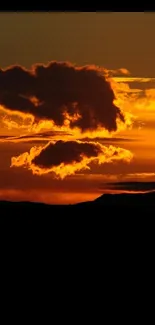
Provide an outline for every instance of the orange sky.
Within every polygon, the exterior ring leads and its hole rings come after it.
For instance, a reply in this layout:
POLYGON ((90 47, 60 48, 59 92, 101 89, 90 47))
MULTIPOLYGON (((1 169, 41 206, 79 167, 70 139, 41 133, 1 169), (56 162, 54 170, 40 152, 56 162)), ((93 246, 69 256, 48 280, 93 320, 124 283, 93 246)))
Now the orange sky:
MULTIPOLYGON (((103 14, 90 13, 68 14, 50 14, 42 13, 30 14, 0 13, 0 34, 1 48, 0 71, 0 175, 0 199, 40 201, 51 203, 69 203, 90 200, 107 191, 116 191, 105 183, 125 181, 155 181, 155 172, 154 168, 155 156, 155 62, 155 46, 152 40, 155 23, 155 14, 127 13, 103 14), (50 108, 55 103, 60 106, 63 119, 61 124, 58 115, 51 115, 45 99, 44 112, 38 113, 34 121, 33 109, 28 115, 26 108, 8 106, 14 104, 16 86, 20 87, 20 83, 16 77, 7 77, 10 66, 22 66, 29 73, 32 65, 39 63, 47 67, 52 60, 57 61, 56 66, 61 69, 60 61, 68 61, 69 66, 73 66, 74 79, 69 79, 68 72, 61 72, 60 77, 64 79, 65 94, 58 87, 58 94, 50 108), (114 105, 119 108, 125 118, 124 122, 117 118, 116 122, 117 126, 116 130, 110 130, 115 118, 113 109, 109 102, 107 82, 112 89, 115 96, 114 105), (67 93, 70 101, 74 102, 71 107, 58 104, 67 93), (67 88, 70 80, 75 80, 75 89, 70 93, 71 86, 67 88), (103 112, 99 110, 100 104, 105 105, 103 112), (102 93, 102 81, 105 88, 102 93), (93 84, 93 91, 88 90, 93 84), (11 104, 7 104, 11 97, 11 104)), ((39 90, 35 88, 34 96, 29 97, 33 107, 39 108, 39 90)), ((51 81, 47 76, 42 85, 47 83, 44 92, 40 98, 44 98, 51 81)), ((54 88, 58 74, 54 71, 54 88)), ((51 96, 56 96, 56 87, 51 96)), ((20 98, 26 96, 19 93, 20 98)))

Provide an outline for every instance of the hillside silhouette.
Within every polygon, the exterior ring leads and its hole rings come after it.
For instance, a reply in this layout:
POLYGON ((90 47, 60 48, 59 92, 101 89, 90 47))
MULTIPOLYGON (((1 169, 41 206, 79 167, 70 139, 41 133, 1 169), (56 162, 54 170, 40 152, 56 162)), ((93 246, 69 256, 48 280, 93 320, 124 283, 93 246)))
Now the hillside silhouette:
POLYGON ((115 254, 115 258, 121 254, 121 264, 131 250, 136 260, 140 253, 150 254, 154 246, 154 227, 155 205, 155 192, 141 194, 105 194, 93 201, 89 202, 85 202, 73 205, 49 205, 40 203, 22 202, 16 202, 0 201, 0 238, 1 246, 8 251, 13 250, 13 252, 17 250, 22 256, 24 252, 29 252, 32 258, 37 254, 42 253, 47 259, 52 258, 50 254, 55 254, 59 257, 60 253, 64 256, 70 252, 71 256, 75 257, 75 255, 80 253, 83 259, 87 258, 88 254, 91 261, 92 255, 99 260, 108 253, 108 259, 115 254))
POLYGON ((41 203, 25 202, 20 202, 0 201, 0 220, 1 224, 4 223, 12 224, 17 223, 23 225, 30 224, 36 226, 40 224, 44 225, 45 227, 51 224, 59 224, 59 226, 69 223, 75 224, 80 221, 83 225, 92 219, 94 223, 98 221, 103 222, 109 218, 114 218, 118 220, 120 217, 126 219, 130 216, 131 218, 135 217, 135 219, 145 214, 153 216, 155 212, 155 192, 151 191, 153 192, 132 194, 133 193, 113 194, 104 194, 99 197, 93 201, 83 202, 75 204, 67 205, 53 205, 41 203))

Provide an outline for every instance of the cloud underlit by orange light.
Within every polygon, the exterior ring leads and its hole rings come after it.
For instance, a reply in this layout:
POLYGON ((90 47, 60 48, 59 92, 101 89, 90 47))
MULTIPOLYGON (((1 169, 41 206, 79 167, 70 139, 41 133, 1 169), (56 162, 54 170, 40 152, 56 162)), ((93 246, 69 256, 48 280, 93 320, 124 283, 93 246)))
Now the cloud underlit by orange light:
POLYGON ((50 173, 61 179, 65 178, 66 176, 71 175, 81 170, 86 169, 90 169, 90 163, 94 162, 98 164, 110 163, 116 161, 123 160, 127 162, 130 162, 133 156, 129 150, 124 149, 110 145, 111 146, 103 146, 102 144, 95 142, 68 141, 66 142, 60 141, 55 142, 50 142, 45 146, 36 147, 32 147, 29 153, 26 152, 16 157, 12 157, 11 162, 11 167, 25 167, 31 170, 33 174, 40 175, 50 173))
POLYGON ((90 65, 78 67, 68 62, 61 62, 51 61, 48 65, 40 64, 34 65, 31 70, 27 70, 23 67, 19 66, 12 66, 5 69, 0 69, 0 103, 2 107, 10 113, 11 112, 33 116, 36 122, 43 120, 52 120, 54 124, 60 127, 69 122, 70 128, 78 127, 83 132, 88 130, 92 131, 102 127, 108 131, 117 131, 117 120, 124 122, 124 115, 120 108, 114 104, 115 97, 109 81, 106 77, 106 69, 90 65))
POLYGON ((0 69, 0 110, 5 116, 0 122, 9 129, 24 134, 27 132, 39 132, 44 130, 63 131, 70 133, 70 137, 64 139, 81 139, 87 136, 91 138, 100 137, 111 136, 122 131, 127 127, 131 128, 136 120, 143 119, 148 111, 154 111, 155 99, 155 93, 153 85, 151 89, 137 89, 132 86, 137 83, 140 85, 151 83, 155 83, 155 78, 140 78, 130 76, 130 72, 125 68, 121 68, 116 70, 108 70, 105 68, 91 65, 78 67, 68 62, 60 62, 52 61, 47 65, 41 64, 32 66, 29 71, 20 66, 12 66, 5 69, 0 69))
POLYGON ((127 128, 129 132, 137 120, 141 118, 149 111, 153 110, 155 99, 155 94, 154 89, 144 89, 134 88, 134 83, 138 83, 147 84, 147 82, 154 82, 154 78, 134 78, 130 76, 130 72, 125 68, 114 70, 108 70, 104 68, 90 65, 78 67, 68 62, 60 62, 52 61, 48 65, 40 64, 35 65, 29 70, 19 66, 12 66, 0 71, 0 102, 1 106, 0 111, 3 115, 2 123, 9 130, 13 130, 10 136, 6 138, 2 136, 0 140, 2 142, 8 141, 16 143, 21 141, 26 142, 35 140, 42 142, 42 146, 33 146, 29 152, 25 152, 21 155, 12 157, 11 162, 11 167, 23 167, 31 170, 33 174, 41 175, 51 173, 54 177, 62 179, 69 175, 77 174, 77 172, 86 169, 90 169, 92 163, 97 164, 111 163, 121 160, 130 162, 133 156, 131 149, 129 150, 111 145, 109 146, 101 144, 101 139, 108 138, 113 142, 113 136, 119 134, 127 128), (54 157, 60 157, 59 163, 54 163, 54 157), (66 155, 68 156, 71 151, 73 155, 70 160, 67 160, 66 155), (95 138, 98 138, 100 142, 96 142, 95 138), (50 141, 45 145, 46 140, 50 141))

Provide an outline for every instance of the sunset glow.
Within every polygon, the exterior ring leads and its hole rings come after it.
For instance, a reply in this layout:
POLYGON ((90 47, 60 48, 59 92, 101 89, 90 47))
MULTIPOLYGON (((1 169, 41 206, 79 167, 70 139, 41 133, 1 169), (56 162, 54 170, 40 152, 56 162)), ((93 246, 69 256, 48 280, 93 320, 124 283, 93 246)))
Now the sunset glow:
MULTIPOLYGON (((0 38, 2 42, 0 69, 0 150, 1 154, 0 169, 0 199, 39 201, 49 203, 71 203, 94 199, 102 193, 109 193, 132 190, 127 184, 127 189, 114 186, 116 182, 124 181, 128 182, 141 181, 147 182, 155 181, 155 87, 155 46, 147 40, 147 52, 143 46, 143 41, 139 38, 140 46, 138 51, 136 35, 139 30, 137 26, 141 24, 141 34, 145 24, 149 34, 155 26, 155 15, 144 17, 138 13, 129 13, 125 20, 120 13, 115 13, 110 16, 87 13, 76 15, 61 15, 61 18, 52 13, 47 18, 42 12, 42 19, 39 13, 32 18, 31 14, 10 15, 10 21, 7 14, 1 14, 0 26, 3 31, 7 21, 10 31, 5 37, 8 44, 12 38, 11 30, 16 29, 17 21, 24 21, 26 25, 21 25, 22 41, 21 50, 17 54, 7 45, 7 55, 5 51, 4 35, 0 31, 0 38), (32 33, 32 43, 36 41, 39 49, 37 53, 34 47, 32 53, 29 44, 29 24, 39 26, 40 18, 43 22, 40 33, 40 40, 35 29, 32 33), (127 42, 124 37, 127 32, 131 50, 126 51, 127 42), (54 29, 61 25, 61 35, 59 29, 54 39, 54 29), (142 48, 148 57, 144 61, 141 55, 142 48), (109 30, 108 43, 106 39, 106 31, 107 27, 109 30), (118 35, 118 45, 112 44, 118 35), (63 45, 62 35, 68 35, 65 40, 63 45), (44 35, 48 35, 48 42, 46 43, 44 35), (94 21, 96 30, 91 27, 94 21), (111 26, 114 18, 115 28, 111 26), (79 22, 83 28, 79 30, 79 22), (135 31, 134 36, 131 20, 135 31), (136 48, 133 55, 132 47, 136 48), (135 57, 138 52, 140 59, 135 57), (148 53, 153 56, 151 60, 148 53)), ((17 30, 15 44, 19 43, 19 36, 17 30)))

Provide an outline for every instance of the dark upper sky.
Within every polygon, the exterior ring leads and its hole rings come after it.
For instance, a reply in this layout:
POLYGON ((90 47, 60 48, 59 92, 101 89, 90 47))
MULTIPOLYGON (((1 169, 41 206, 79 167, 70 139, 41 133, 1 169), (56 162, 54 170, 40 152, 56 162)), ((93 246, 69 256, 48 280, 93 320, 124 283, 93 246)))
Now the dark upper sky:
POLYGON ((130 70, 133 75, 150 77, 155 75, 155 44, 154 40, 155 22, 155 13, 61 13, 0 13, 0 67, 6 67, 13 64, 20 64, 29 67, 34 63, 39 62, 45 62, 53 60, 68 60, 74 63, 81 64, 93 64, 102 65, 108 68, 112 69, 124 67, 130 70))

